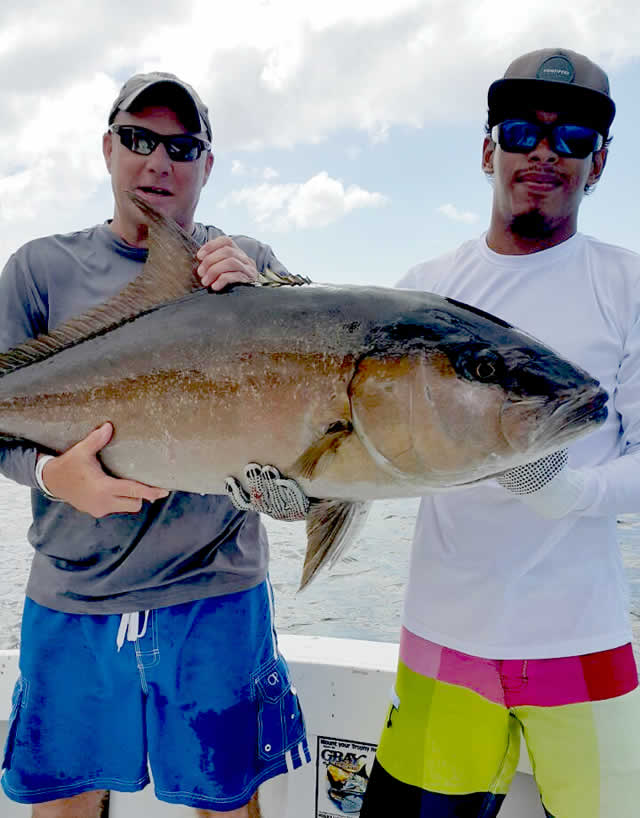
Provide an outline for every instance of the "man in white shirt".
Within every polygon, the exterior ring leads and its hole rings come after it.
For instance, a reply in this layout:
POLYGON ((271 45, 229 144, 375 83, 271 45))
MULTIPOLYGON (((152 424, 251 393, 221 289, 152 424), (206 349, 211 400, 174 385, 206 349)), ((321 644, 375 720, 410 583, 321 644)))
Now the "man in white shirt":
MULTIPOLYGON (((585 193, 598 182, 606 165, 610 127, 616 112, 605 72, 586 57, 564 49, 545 49, 520 56, 489 89, 487 130, 481 164, 495 187, 489 231, 449 254, 411 269, 398 286, 430 291, 474 305, 540 338, 596 377, 609 394, 607 422, 565 451, 502 474, 498 479, 454 492, 422 498, 413 542, 396 681, 360 818, 496 818, 514 776, 523 734, 547 818, 636 818, 640 802, 640 688, 632 649, 627 580, 616 540, 616 514, 640 511, 640 255, 577 233, 578 212, 585 193)), ((230 497, 238 506, 279 516, 277 504, 256 506, 231 480, 230 497)), ((304 517, 304 500, 294 480, 274 481, 275 495, 287 484, 286 496, 304 517)))
POLYGON ((610 395, 608 420, 591 435, 569 446, 568 465, 537 491, 529 479, 537 467, 523 467, 493 482, 422 499, 412 549, 396 684, 360 818, 401 815, 405 818, 492 818, 498 814, 516 769, 521 734, 525 739, 546 815, 555 818, 631 818, 638 815, 640 800, 640 692, 631 643, 627 582, 616 539, 616 514, 640 511, 640 256, 576 232, 579 210, 584 194, 599 181, 605 167, 610 126, 615 113, 606 74, 586 57, 564 49, 547 49, 520 56, 488 90, 489 117, 481 164, 495 188, 489 231, 447 255, 412 268, 398 286, 431 291, 480 307, 535 335, 598 378, 610 395))

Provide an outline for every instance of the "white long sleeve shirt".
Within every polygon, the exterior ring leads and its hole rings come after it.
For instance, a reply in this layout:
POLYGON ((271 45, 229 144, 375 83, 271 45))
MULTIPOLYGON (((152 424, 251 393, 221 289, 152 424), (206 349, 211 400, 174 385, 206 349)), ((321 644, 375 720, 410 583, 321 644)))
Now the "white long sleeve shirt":
POLYGON ((578 234, 554 248, 523 256, 504 256, 489 250, 484 235, 463 245, 457 251, 412 268, 397 286, 435 292, 477 306, 532 334, 599 379, 609 394, 609 417, 604 424, 569 447, 569 465, 586 475, 585 489, 576 509, 560 520, 545 520, 493 481, 460 491, 422 498, 412 550, 403 624, 419 636, 473 655, 499 659, 544 658, 583 654, 619 646, 631 640, 627 578, 616 539, 616 513, 640 512, 640 255, 578 234))

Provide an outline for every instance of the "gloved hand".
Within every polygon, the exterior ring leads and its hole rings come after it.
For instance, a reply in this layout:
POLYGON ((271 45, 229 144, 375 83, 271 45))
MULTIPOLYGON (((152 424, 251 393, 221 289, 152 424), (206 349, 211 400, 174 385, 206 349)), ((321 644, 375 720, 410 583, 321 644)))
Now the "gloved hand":
POLYGON ((549 519, 558 519, 573 511, 584 492, 585 480, 579 471, 568 468, 568 450, 562 449, 531 463, 506 471, 497 477, 497 482, 507 490, 515 494, 527 505, 543 517, 549 519))
POLYGON ((248 463, 243 472, 249 491, 248 495, 241 483, 234 476, 225 479, 225 490, 234 506, 240 510, 260 512, 279 520, 298 521, 306 518, 310 505, 309 500, 295 480, 282 478, 277 468, 269 465, 264 466, 254 463, 248 463))

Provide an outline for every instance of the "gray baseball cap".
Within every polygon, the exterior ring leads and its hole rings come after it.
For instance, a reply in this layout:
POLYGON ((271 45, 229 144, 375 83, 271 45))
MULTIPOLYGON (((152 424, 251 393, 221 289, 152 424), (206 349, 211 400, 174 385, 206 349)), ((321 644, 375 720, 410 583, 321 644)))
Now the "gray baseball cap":
POLYGON ((163 103, 175 110, 187 128, 194 134, 205 132, 209 141, 212 141, 212 131, 207 108, 193 88, 173 74, 164 72, 153 72, 133 75, 122 87, 112 106, 108 120, 109 125, 112 124, 118 111, 128 111, 139 109, 148 101, 156 104, 163 103))
POLYGON ((492 83, 488 92, 489 126, 492 127, 517 112, 534 108, 540 110, 560 111, 579 116, 581 124, 588 124, 606 137, 615 114, 615 105, 610 95, 609 81, 607 75, 601 68, 586 57, 568 49, 555 48, 538 50, 522 55, 509 65, 503 78, 492 83))

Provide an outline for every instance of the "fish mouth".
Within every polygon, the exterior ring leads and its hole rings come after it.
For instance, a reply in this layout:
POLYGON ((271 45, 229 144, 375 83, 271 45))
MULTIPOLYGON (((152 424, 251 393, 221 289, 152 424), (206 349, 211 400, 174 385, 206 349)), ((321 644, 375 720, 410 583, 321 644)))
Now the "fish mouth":
POLYGON ((583 389, 569 399, 558 404, 562 396, 551 399, 540 398, 536 399, 506 402, 501 414, 501 427, 504 435, 514 450, 524 453, 534 451, 541 456, 568 443, 604 423, 608 415, 607 403, 608 393, 598 386, 590 386, 583 389))
POLYGON ((578 401, 576 406, 569 404, 565 407, 559 407, 555 412, 565 424, 578 424, 584 421, 589 423, 593 423, 598 425, 606 420, 608 413, 607 405, 608 396, 605 390, 599 388, 591 394, 578 401))

